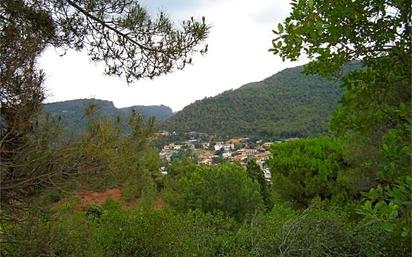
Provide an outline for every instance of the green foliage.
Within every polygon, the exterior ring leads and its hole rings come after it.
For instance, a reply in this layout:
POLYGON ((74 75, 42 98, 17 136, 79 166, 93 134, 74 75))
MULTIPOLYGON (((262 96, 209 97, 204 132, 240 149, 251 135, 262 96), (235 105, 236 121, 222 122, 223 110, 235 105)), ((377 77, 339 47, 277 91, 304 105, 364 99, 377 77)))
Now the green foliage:
POLYGON ((54 203, 60 201, 62 197, 60 193, 56 192, 50 192, 47 196, 47 198, 49 201, 54 203))
MULTIPOLYGON (((2 214, 0 226, 1 256, 160 256, 242 256, 323 257, 341 256, 378 257, 411 256, 412 180, 410 170, 411 136, 410 87, 410 5, 406 2, 309 0, 294 1, 291 16, 278 26, 279 39, 274 41, 274 50, 285 58, 296 59, 304 49, 316 61, 307 66, 307 71, 327 75, 334 74, 348 61, 363 58, 364 67, 347 75, 343 81, 346 92, 340 109, 335 113, 333 125, 342 138, 321 137, 290 141, 272 146, 273 158, 268 162, 272 172, 272 188, 279 198, 274 205, 261 171, 255 162, 248 162, 246 169, 229 163, 210 167, 196 165, 188 158, 174 160, 165 179, 159 174, 160 161, 156 152, 148 148, 153 130, 153 119, 147 120, 133 112, 129 121, 130 133, 124 133, 120 120, 98 119, 93 114, 92 107, 86 109, 87 130, 80 140, 65 144, 57 139, 58 131, 47 122, 32 125, 30 120, 39 102, 34 101, 30 114, 13 119, 13 112, 7 113, 6 121, 16 121, 19 125, 5 127, 13 139, 0 150, 19 150, 1 159, 8 171, 1 174, 2 214), (111 185, 121 186, 125 198, 144 197, 136 208, 128 209, 118 202, 109 199, 102 206, 94 204, 81 208, 79 199, 75 197, 66 198, 60 191, 48 190, 40 199, 35 198, 49 182, 77 182, 75 189, 104 189, 111 185), (171 207, 154 205, 154 199, 164 185, 168 191, 171 207), (15 212, 7 204, 25 205, 20 194, 30 198, 33 205, 26 211, 15 212), (264 203, 271 211, 263 212, 264 203), (306 207, 294 210, 287 206, 306 207)), ((7 2, 0 5, 20 10, 11 29, 21 38, 11 42, 26 44, 24 34, 31 40, 35 34, 25 31, 39 20, 49 23, 56 19, 24 2, 7 2), (29 27, 19 26, 25 18, 20 14, 28 14, 34 20, 29 27)), ((277 99, 289 109, 296 96, 277 85, 275 94, 283 98, 261 98, 260 93, 253 94, 256 86, 248 85, 237 91, 259 98, 258 104, 277 99)), ((296 124, 259 131, 262 135, 282 136, 301 135, 321 130, 300 129, 296 124)), ((328 94, 313 97, 301 93, 292 80, 287 85, 301 95, 297 103, 317 109, 330 111, 332 105, 326 104, 324 109, 305 101, 315 99, 316 104, 328 94)), ((268 88, 290 72, 295 79, 294 70, 288 70, 263 82, 262 88, 268 88)), ((330 92, 316 86, 319 81, 318 77, 304 77, 315 91, 330 92)), ((242 133, 245 120, 239 119, 234 133, 242 133)), ((28 57, 30 64, 23 62, 22 70, 31 69, 35 57, 28 57)), ((9 17, 10 11, 1 9, 3 24, 9 17)), ((302 118, 304 127, 319 121, 302 118)), ((43 44, 34 45, 34 52, 42 50, 43 44)), ((18 111, 25 110, 16 97, 18 111)), ((69 8, 75 8, 75 2, 67 1, 69 8)), ((222 97, 230 97, 232 93, 224 93, 222 97)), ((200 25, 194 21, 186 26, 200 25)), ((119 71, 108 63, 114 73, 119 71)), ((128 26, 137 21, 125 21, 128 26)))
POLYGON ((274 32, 278 36, 273 41, 273 53, 281 55, 283 59, 295 60, 302 54, 308 55, 311 61, 306 67, 306 72, 324 75, 338 74, 347 62, 362 60, 364 67, 345 76, 342 81, 346 91, 342 101, 342 107, 336 111, 332 124, 334 129, 344 137, 364 142, 361 147, 364 151, 350 152, 354 160, 361 160, 354 168, 356 172, 365 170, 371 174, 367 177, 375 180, 375 188, 364 198, 365 204, 361 210, 371 219, 370 214, 374 213, 374 218, 386 220, 391 219, 393 223, 403 227, 403 235, 410 235, 410 224, 404 220, 411 220, 410 206, 411 198, 404 197, 410 189, 408 182, 411 178, 411 164, 410 160, 411 144, 411 70, 411 36, 411 4, 407 1, 346 1, 320 0, 300 1, 294 0, 292 3, 293 9, 289 17, 279 26, 279 30, 274 32), (377 192, 381 195, 380 199, 376 199, 377 192), (398 213, 398 208, 404 210, 398 213))
POLYGON ((246 168, 248 176, 254 181, 258 183, 260 187, 260 192, 264 203, 266 208, 269 210, 271 210, 273 203, 272 194, 271 196, 270 189, 270 183, 265 179, 263 171, 260 168, 257 164, 255 160, 249 160, 246 165, 246 168))
POLYGON ((255 136, 261 138, 285 138, 312 135, 318 135, 327 131, 330 116, 341 96, 341 91, 338 82, 322 78, 318 76, 309 76, 302 74, 302 67, 298 67, 284 70, 260 82, 256 82, 245 85, 238 89, 227 91, 217 96, 198 101, 186 107, 166 121, 163 127, 168 130, 181 132, 194 131, 205 132, 211 134, 235 136, 255 136))
POLYGON ((221 212, 227 216, 232 217, 238 220, 243 220, 249 218, 254 214, 261 209, 262 201, 258 183, 251 180, 247 175, 245 170, 239 166, 231 164, 224 164, 214 167, 197 167, 195 171, 182 178, 179 182, 177 192, 175 198, 171 200, 171 204, 179 210, 187 211, 199 209, 206 213, 216 213, 221 212))
POLYGON ((85 207, 86 215, 90 217, 97 218, 98 218, 102 215, 103 211, 98 205, 96 205, 92 204, 85 207))
POLYGON ((189 158, 183 157, 185 158, 177 158, 173 160, 169 168, 168 173, 168 177, 170 177, 176 180, 178 180, 183 177, 193 172, 197 169, 197 165, 189 158))
POLYGON ((256 214, 249 223, 240 223, 219 213, 207 214, 199 210, 186 212, 178 212, 170 208, 157 209, 125 209, 117 201, 106 201, 102 206, 94 206, 102 213, 97 216, 86 215, 86 211, 79 210, 70 205, 56 209, 48 213, 31 213, 32 220, 27 223, 22 223, 14 229, 14 238, 19 244, 5 242, 2 246, 2 254, 15 257, 30 256, 119 256, 123 257, 142 256, 197 256, 201 257, 224 256, 230 257, 271 256, 294 257, 306 256, 321 257, 344 256, 377 257, 410 256, 411 249, 410 240, 398 237, 384 229, 384 224, 380 222, 353 221, 344 210, 317 202, 304 211, 300 212, 276 203, 271 212, 256 214))
POLYGON ((277 206, 266 216, 259 217, 257 221, 256 226, 252 231, 256 241, 253 246, 253 250, 266 256, 270 256, 271 252, 277 256, 347 256, 348 253, 354 254, 357 249, 351 249, 351 239, 350 222, 343 216, 333 211, 327 211, 316 208, 308 208, 305 212, 298 214, 289 209, 281 206, 277 206))
MULTIPOLYGON (((282 243, 282 235, 287 236, 287 232, 284 228, 295 219, 298 217, 298 213, 295 211, 289 208, 279 204, 275 204, 270 212, 258 215, 251 221, 250 225, 244 226, 241 231, 241 235, 247 238, 247 245, 250 250, 251 256, 283 256, 278 252, 282 243)), ((284 243, 283 246, 288 247, 284 243)))
POLYGON ((211 256, 247 256, 240 253, 242 248, 235 244, 235 233, 238 226, 234 221, 221 215, 214 216, 197 211, 186 213, 178 213, 171 209, 156 210, 152 209, 134 209, 130 210, 122 208, 119 204, 113 201, 107 201, 102 207, 98 207, 103 213, 98 216, 88 216, 82 211, 71 210, 71 213, 54 213, 54 220, 37 220, 31 224, 19 224, 21 229, 16 232, 15 239, 24 236, 28 236, 32 243, 18 245, 7 242, 2 250, 8 256, 119 256, 127 257, 138 256, 211 256))
POLYGON ((380 167, 379 172, 377 175, 381 183, 364 195, 364 202, 358 211, 373 222, 381 221, 385 225, 385 229, 408 238, 411 234, 410 218, 412 217, 412 202, 411 198, 412 192, 412 179, 410 171, 410 155, 411 151, 410 128, 410 124, 403 124, 394 129, 389 130, 384 137, 383 145, 380 154, 381 160, 379 161, 380 167))
POLYGON ((88 186, 93 186, 95 190, 101 190, 111 186, 119 185, 123 183, 127 183, 136 182, 136 186, 143 186, 142 182, 143 172, 145 169, 154 174, 158 171, 160 162, 158 158, 154 158, 149 148, 148 150, 149 139, 153 132, 153 120, 145 120, 142 116, 132 113, 129 120, 129 128, 131 132, 128 134, 123 133, 122 126, 117 122, 114 123, 108 119, 90 117, 88 124, 88 128, 80 140, 74 144, 74 148, 71 152, 73 155, 71 161, 75 162, 80 176, 88 186))
POLYGON ((221 226, 224 234, 224 227, 227 227, 228 220, 222 218, 212 219, 213 217, 199 213, 177 214, 169 209, 158 210, 160 211, 127 212, 118 210, 107 213, 101 219, 102 226, 100 226, 97 232, 98 234, 97 243, 100 249, 104 249, 105 256, 194 256, 213 256, 220 244, 219 239, 223 239, 224 235, 217 235, 216 231, 221 226))
POLYGON ((359 192, 351 192, 340 183, 339 178, 344 174, 346 166, 342 154, 342 143, 340 140, 328 137, 319 137, 321 138, 303 139, 273 145, 272 149, 273 157, 268 162, 272 175, 272 187, 279 195, 284 200, 289 201, 295 205, 303 207, 307 207, 313 198, 318 197, 325 199, 337 198, 344 201, 359 192))
MULTIPOLYGON (((135 1, 108 2, 104 0, 89 0, 81 2, 69 0, 63 3, 56 0, 47 1, 37 0, 27 1, 3 1, 0 8, 1 22, 1 27, 17 25, 31 37, 37 38, 45 45, 50 45, 54 47, 62 47, 66 49, 85 50, 93 61, 99 61, 105 63, 105 74, 124 77, 128 83, 145 77, 152 78, 169 73, 176 69, 183 69, 187 63, 191 63, 193 54, 197 52, 204 53, 208 50, 204 43, 209 30, 204 18, 196 20, 192 17, 182 22, 179 28, 175 26, 165 13, 161 12, 156 17, 151 17, 147 10, 135 1)), ((7 34, 6 40, 14 35, 7 34)), ((30 44, 26 48, 31 48, 30 44)))
MULTIPOLYGON (((162 12, 157 18, 150 17, 145 9, 135 1, 114 1, 98 0, 76 1, 68 0, 63 2, 56 0, 47 1, 41 0, 8 0, 0 2, 0 72, 1 94, 0 103, 1 119, 0 124, 1 136, 0 157, 2 169, 1 180, 1 205, 19 205, 31 194, 40 188, 55 183, 55 177, 67 176, 78 171, 78 167, 71 167, 69 171, 57 168, 56 159, 65 162, 70 158, 57 158, 51 148, 45 147, 40 151, 37 144, 28 138, 39 137, 34 128, 38 126, 38 114, 45 96, 43 87, 44 73, 37 68, 37 59, 46 47, 54 47, 63 49, 86 50, 92 61, 102 61, 105 65, 105 74, 123 76, 128 83, 145 77, 152 78, 169 73, 175 69, 182 69, 192 61, 191 55, 197 52, 205 53, 208 47, 203 44, 209 30, 204 18, 196 21, 193 17, 181 23, 181 28, 175 28, 169 18, 162 12), (31 162, 22 163, 18 161, 35 157, 31 162)), ((58 151, 57 155, 64 151, 58 151)))
POLYGON ((127 200, 131 200, 136 199, 145 195, 145 190, 150 188, 150 191, 154 190, 153 194, 156 192, 161 190, 164 186, 163 176, 159 170, 161 163, 158 153, 154 150, 149 148, 144 150, 141 154, 142 156, 135 165, 136 169, 134 172, 132 171, 121 180, 122 194, 127 200))
POLYGON ((79 256, 83 257, 93 256, 93 245, 89 242, 94 227, 86 217, 84 213, 75 212, 70 207, 70 212, 64 213, 57 219, 51 216, 51 213, 47 213, 41 210, 32 210, 23 222, 16 224, 9 234, 7 243, 2 243, 1 253, 5 256, 15 257, 32 256, 79 256))
POLYGON ((358 213, 364 215, 366 219, 370 220, 370 222, 380 222, 385 231, 392 232, 406 238, 411 238, 411 228, 410 224, 411 222, 408 217, 411 217, 412 207, 411 199, 412 191, 412 180, 410 176, 405 176, 403 180, 399 180, 395 183, 384 187, 380 185, 375 188, 372 188, 369 192, 365 194, 365 200, 358 210, 358 213))
POLYGON ((1 218, 14 220, 16 213, 20 208, 14 209, 16 207, 26 202, 29 197, 36 195, 44 187, 50 186, 54 180, 55 184, 64 176, 71 174, 70 170, 65 170, 66 166, 60 166, 64 161, 66 146, 61 144, 59 140, 59 129, 47 116, 44 121, 38 122, 25 129, 16 127, 14 128, 9 128, 2 127, 2 133, 10 129, 10 133, 2 134, 3 137, 1 141, 0 188, 0 202, 2 211, 1 218))
MULTIPOLYGON (((276 34, 271 51, 275 54, 279 54, 284 59, 296 60, 303 54, 307 55, 312 61, 307 67, 309 71, 324 75, 340 71, 346 62, 360 58, 367 60, 378 58, 385 55, 393 50, 401 49, 410 52, 410 44, 411 36, 410 31, 411 19, 410 15, 411 9, 410 4, 406 1, 382 1, 378 0, 353 2, 348 0, 338 2, 331 0, 306 0, 302 1, 292 0, 292 10, 291 15, 278 25, 278 31, 272 31, 276 34)), ((410 55, 404 55, 405 59, 410 58, 410 55)))
POLYGON ((408 240, 395 237, 390 233, 382 229, 382 223, 369 224, 363 221, 359 222, 351 220, 347 213, 340 209, 332 207, 326 208, 324 204, 317 202, 301 213, 281 205, 275 205, 271 212, 257 216, 249 226, 243 228, 241 232, 247 238, 248 246, 251 256, 289 256, 293 257, 304 256, 369 256, 410 256, 411 247, 408 240))
POLYGON ((119 119, 122 125, 122 128, 129 132, 127 122, 130 112, 132 109, 139 113, 145 118, 154 117, 158 121, 162 121, 172 116, 173 114, 172 110, 168 107, 162 105, 160 106, 134 106, 126 108, 116 108, 112 102, 95 99, 79 99, 77 100, 71 100, 67 101, 43 104, 42 109, 44 113, 48 113, 53 117, 58 117, 61 123, 63 130, 63 132, 66 137, 83 135, 87 128, 87 120, 84 119, 84 109, 90 105, 94 105, 96 109, 94 115, 98 117, 106 117, 112 119, 112 120, 119 119))

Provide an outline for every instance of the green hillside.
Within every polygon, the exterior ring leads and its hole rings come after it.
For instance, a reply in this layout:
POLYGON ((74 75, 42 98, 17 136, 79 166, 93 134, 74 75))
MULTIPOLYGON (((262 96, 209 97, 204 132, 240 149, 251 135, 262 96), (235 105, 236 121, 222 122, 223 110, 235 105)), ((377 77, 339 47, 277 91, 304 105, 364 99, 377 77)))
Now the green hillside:
POLYGON ((163 105, 155 106, 133 106, 125 108, 116 108, 112 102, 110 101, 95 99, 77 99, 73 100, 44 104, 43 109, 44 112, 52 114, 53 117, 59 116, 64 126, 65 133, 75 134, 80 133, 86 128, 86 119, 84 118, 85 108, 91 104, 95 107, 95 111, 98 116, 111 118, 120 117, 122 122, 126 122, 132 108, 145 117, 154 117, 158 121, 162 121, 172 116, 173 112, 171 108, 163 105))
POLYGON ((166 129, 180 132, 189 131, 197 131, 221 135, 252 136, 280 138, 322 134, 327 128, 331 113, 336 107, 341 95, 340 85, 337 81, 325 79, 318 76, 309 76, 302 74, 303 66, 284 70, 262 81, 247 84, 238 89, 226 91, 219 95, 194 102, 166 121, 164 125, 166 129))

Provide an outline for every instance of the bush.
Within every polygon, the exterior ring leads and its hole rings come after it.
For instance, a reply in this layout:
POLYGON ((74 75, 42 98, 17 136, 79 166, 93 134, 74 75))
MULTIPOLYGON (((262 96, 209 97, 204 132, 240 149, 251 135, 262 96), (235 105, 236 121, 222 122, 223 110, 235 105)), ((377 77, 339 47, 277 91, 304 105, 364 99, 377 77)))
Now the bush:
POLYGON ((225 164, 214 167, 203 167, 199 166, 195 171, 182 178, 179 182, 176 196, 170 200, 171 204, 179 210, 185 211, 199 209, 206 213, 214 213, 221 212, 228 217, 232 217, 240 221, 251 217, 253 214, 262 209, 262 200, 258 183, 249 178, 245 170, 239 166, 231 164, 225 164))
POLYGON ((189 256, 209 257, 216 256, 240 256, 242 255, 234 255, 242 251, 233 242, 236 224, 233 220, 226 218, 222 215, 215 215, 205 214, 199 211, 184 213, 179 213, 169 208, 165 208, 160 210, 148 209, 143 209, 130 211, 119 209, 113 209, 107 210, 100 220, 100 224, 96 232, 95 243, 100 250, 103 256, 130 257, 134 256, 145 257, 155 256, 160 257, 189 256))
POLYGON ((61 196, 60 193, 56 192, 52 192, 48 194, 47 197, 48 201, 52 203, 55 203, 61 200, 61 196))
POLYGON ((351 256, 366 257, 377 257, 410 256, 411 250, 410 240, 403 238, 399 238, 395 234, 385 230, 383 223, 371 223, 367 220, 363 220, 359 222, 354 221, 347 212, 337 207, 332 207, 331 203, 321 202, 316 200, 310 207, 303 211, 299 212, 281 205, 275 205, 271 212, 257 216, 251 223, 250 226, 245 226, 242 232, 243 236, 247 237, 251 256, 271 256, 294 257, 308 256, 315 257, 347 257, 351 256))
POLYGON ((99 218, 103 213, 103 211, 101 207, 97 205, 91 204, 93 205, 90 205, 86 206, 85 210, 86 214, 88 217, 99 218))
POLYGON ((337 139, 326 137, 309 139, 301 139, 296 141, 286 142, 279 144, 275 144, 272 148, 273 157, 268 162, 272 175, 272 182, 273 188, 278 194, 282 200, 289 202, 298 207, 307 207, 313 198, 319 197, 322 199, 328 199, 338 197, 343 200, 348 199, 348 189, 339 184, 337 180, 339 174, 344 172, 347 168, 342 157, 342 143, 337 139))

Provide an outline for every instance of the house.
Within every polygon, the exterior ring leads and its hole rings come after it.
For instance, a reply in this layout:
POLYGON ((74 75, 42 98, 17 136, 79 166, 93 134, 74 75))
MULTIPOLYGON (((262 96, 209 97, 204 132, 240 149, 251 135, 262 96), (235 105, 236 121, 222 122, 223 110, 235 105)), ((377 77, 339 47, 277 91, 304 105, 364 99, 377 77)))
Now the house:
POLYGON ((252 157, 256 155, 257 154, 257 150, 255 149, 245 149, 245 151, 244 151, 247 157, 252 157))
POLYGON ((232 157, 232 153, 230 152, 224 152, 222 155, 223 158, 227 159, 231 157, 232 157))
POLYGON ((260 152, 254 155, 254 159, 259 160, 266 160, 271 156, 271 152, 270 151, 266 151, 264 152, 260 152))
POLYGON ((250 139, 246 137, 242 138, 240 140, 241 143, 248 143, 250 139))
POLYGON ((174 147, 174 143, 170 143, 172 144, 166 145, 164 146, 162 150, 163 151, 168 151, 173 149, 174 147))
POLYGON ((220 151, 223 147, 223 143, 221 142, 217 142, 214 146, 214 150, 216 151, 220 151))
POLYGON ((228 152, 234 150, 235 148, 234 144, 227 144, 223 145, 223 148, 225 152, 228 152))
POLYGON ((233 156, 233 161, 238 162, 242 162, 247 159, 247 156, 244 154, 240 154, 233 156))
POLYGON ((159 154, 160 158, 168 162, 172 161, 171 160, 171 157, 175 154, 177 154, 177 151, 173 150, 169 151, 168 150, 166 151, 161 151, 159 154))
POLYGON ((174 145, 173 150, 181 150, 182 149, 182 145, 174 145))
POLYGON ((211 158, 207 158, 205 159, 201 159, 203 160, 199 161, 199 164, 210 165, 214 164, 213 163, 213 159, 211 158))
POLYGON ((242 140, 241 138, 234 138, 230 139, 227 141, 226 140, 226 144, 240 144, 242 140))

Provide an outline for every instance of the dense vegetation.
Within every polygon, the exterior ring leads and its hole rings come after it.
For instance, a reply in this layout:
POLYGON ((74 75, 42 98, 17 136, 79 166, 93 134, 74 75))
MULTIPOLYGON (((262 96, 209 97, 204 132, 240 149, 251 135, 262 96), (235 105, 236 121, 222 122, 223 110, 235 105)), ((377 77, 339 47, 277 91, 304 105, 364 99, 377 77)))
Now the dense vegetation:
POLYGON ((123 108, 116 108, 112 102, 95 99, 80 99, 74 100, 44 104, 43 107, 43 111, 50 114, 54 118, 60 119, 66 134, 72 133, 77 135, 80 134, 86 130, 87 122, 84 117, 86 108, 94 108, 94 115, 102 117, 119 118, 122 123, 126 124, 129 116, 132 110, 147 118, 154 117, 158 122, 165 120, 173 115, 173 111, 169 107, 161 105, 159 106, 134 106, 123 108))
POLYGON ((217 96, 200 100, 188 106, 165 122, 165 128, 172 131, 196 131, 219 135, 240 136, 250 136, 274 138, 282 138, 318 135, 327 131, 331 113, 335 109, 342 94, 339 80, 328 79, 317 76, 302 75, 303 67, 297 67, 284 70, 262 81, 248 84, 238 89, 227 91, 217 96))
MULTIPOLYGON (((312 60, 305 68, 305 72, 331 76, 340 73, 344 64, 360 59, 365 66, 342 76, 344 92, 340 107, 333 114, 331 130, 336 131, 334 135, 300 139, 272 145, 272 158, 268 162, 272 176, 272 181, 265 181, 258 165, 250 160, 245 167, 228 163, 209 167, 195 164, 188 158, 174 159, 166 174, 161 176, 159 155, 150 146, 155 122, 132 112, 127 123, 127 134, 119 119, 107 119, 95 114, 93 107, 85 110, 86 130, 82 136, 63 142, 61 124, 57 121, 35 115, 42 98, 40 93, 41 77, 33 68, 35 57, 42 48, 37 49, 16 68, 21 56, 10 58, 10 53, 0 48, 9 62, 7 68, 16 69, 15 73, 0 74, 12 91, 0 91, 17 94, 17 99, 12 97, 2 103, 1 174, 0 256, 148 256, 207 256, 350 257, 375 257, 412 256, 412 245, 411 104, 411 7, 409 1, 292 0, 292 11, 289 17, 278 26, 271 51, 293 61, 305 51, 312 60), (119 190, 118 194, 111 195, 103 202, 86 200, 90 194, 119 190), (20 93, 19 85, 28 90, 20 93)), ((28 27, 8 27, 18 39, 0 33, 0 43, 18 41, 18 48, 27 49, 26 39, 18 34, 29 35, 36 43, 36 33, 43 34, 48 16, 26 2, 0 2, 0 11, 6 17, 16 17, 29 23, 28 27), (43 22, 33 27, 29 26, 40 17, 43 22)))
MULTIPOLYGON (((410 236, 402 236, 399 227, 391 228, 392 220, 373 219, 363 214, 361 203, 346 195, 331 199, 320 191, 305 195, 306 206, 298 205, 283 196, 289 191, 283 190, 288 186, 296 192, 295 197, 306 194, 307 187, 294 188, 293 180, 279 188, 279 184, 264 182, 269 194, 263 192, 254 172, 255 167, 249 163, 247 169, 233 164, 224 164, 213 167, 199 166, 185 159, 175 161, 170 169, 171 175, 158 179, 157 155, 149 155, 150 150, 143 145, 133 143, 132 137, 116 136, 117 129, 111 127, 110 123, 93 121, 89 132, 72 151, 79 154, 73 161, 82 167, 76 176, 54 188, 44 191, 33 201, 30 208, 17 224, 10 223, 2 228, 11 240, 2 246, 4 256, 193 256, 285 256, 359 256, 363 257, 410 256, 410 236), (80 190, 102 190, 113 187, 120 187, 123 197, 117 200, 109 199, 102 204, 85 204, 78 195, 70 193, 70 187, 80 190), (263 199, 269 197, 272 203, 266 206, 263 199), (121 147, 122 151, 116 152, 117 147, 121 147), (166 203, 161 205, 162 199, 166 199, 166 203)), ((342 154, 342 148, 333 146, 330 137, 307 141, 301 141, 278 144, 273 147, 273 158, 289 163, 287 167, 272 166, 272 173, 285 176, 289 170, 302 174, 302 180, 310 181, 313 177, 306 166, 297 166, 287 160, 282 150, 294 152, 313 163, 321 162, 312 170, 316 170, 323 165, 334 165, 331 161, 342 154), (329 156, 331 146, 335 152, 329 156)), ((314 179, 318 185, 336 183, 336 178, 319 174, 324 179, 314 179)), ((330 194, 339 194, 339 187, 334 187, 330 194)), ((312 183, 312 190, 317 190, 316 185, 312 183)))

